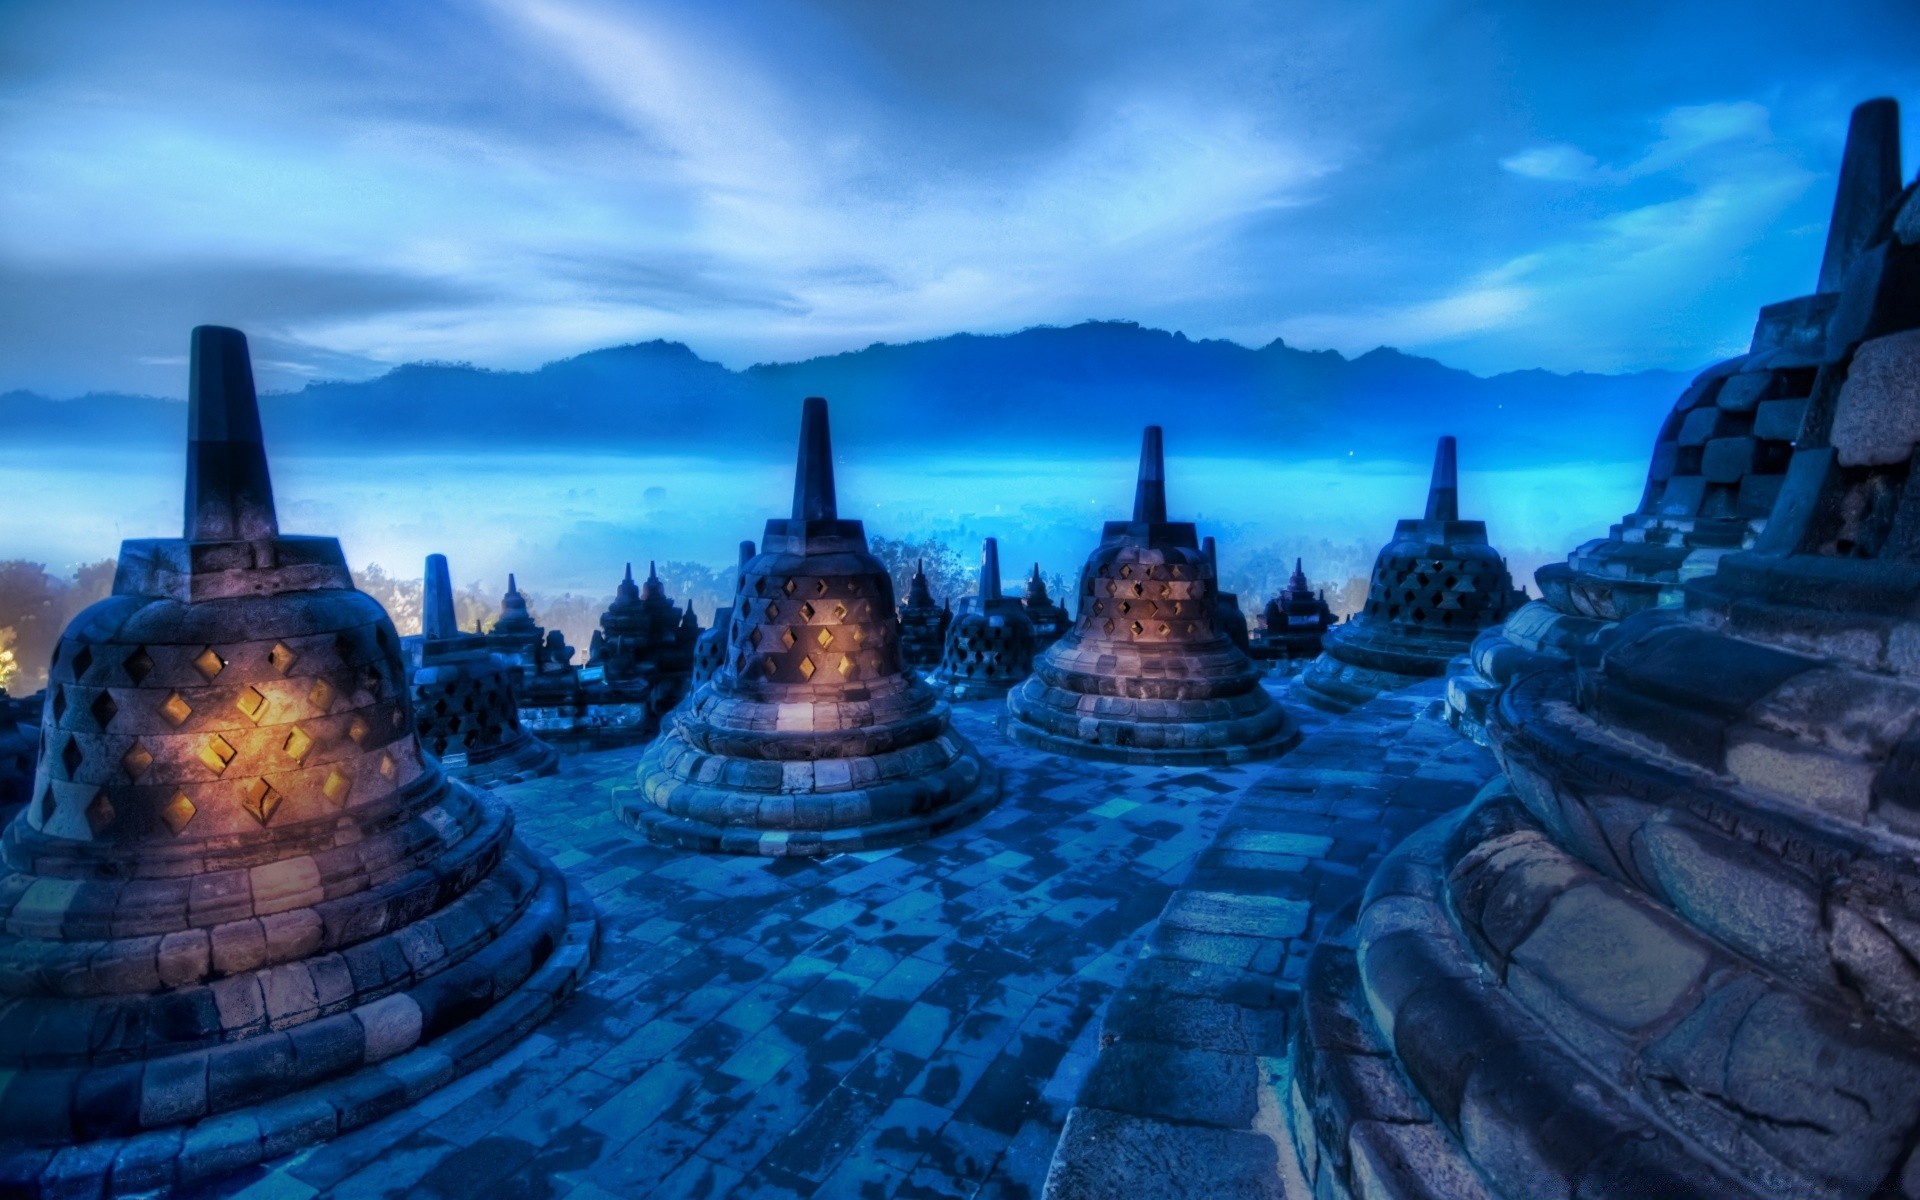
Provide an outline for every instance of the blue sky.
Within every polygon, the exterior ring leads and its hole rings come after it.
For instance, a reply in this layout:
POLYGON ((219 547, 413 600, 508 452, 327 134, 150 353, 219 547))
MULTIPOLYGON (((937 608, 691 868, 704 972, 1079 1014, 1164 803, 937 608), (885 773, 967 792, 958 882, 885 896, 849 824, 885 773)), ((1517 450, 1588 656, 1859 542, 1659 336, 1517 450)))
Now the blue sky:
POLYGON ((620 341, 670 337, 733 366, 919 337, 1113 317, 1256 344, 1271 338, 1354 353, 1385 343, 1473 370, 1688 368, 1743 348, 1757 305, 1811 289, 1849 107, 1885 93, 1920 107, 1920 4, 1888 3, 1448 3, 1432 0, 1211 3, 841 0, 615 4, 597 0, 0 2, 0 389, 182 391, 186 328, 210 320, 250 330, 265 385, 368 375, 419 358, 519 368, 620 341))

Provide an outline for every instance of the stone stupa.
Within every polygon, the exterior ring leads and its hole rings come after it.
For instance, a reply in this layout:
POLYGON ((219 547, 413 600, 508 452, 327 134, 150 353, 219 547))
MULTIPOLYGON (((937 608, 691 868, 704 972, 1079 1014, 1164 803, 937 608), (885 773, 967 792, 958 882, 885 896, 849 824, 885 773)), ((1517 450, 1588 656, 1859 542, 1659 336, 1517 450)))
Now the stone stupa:
POLYGON ((1752 547, 1764 530, 1804 421, 1817 371, 1827 357, 1827 327, 1834 314, 1842 279, 1901 189, 1899 111, 1896 102, 1884 98, 1860 104, 1852 113, 1823 257, 1814 293, 1765 306, 1759 313, 1748 352, 1703 370, 1680 397, 1658 432, 1640 504, 1609 531, 1534 573, 1541 596, 1474 641, 1468 661, 1449 674, 1448 717, 1463 732, 1482 740, 1487 711, 1499 686, 1522 670, 1566 660, 1584 642, 1611 623, 1644 609, 1681 604, 1686 582, 1710 573, 1724 554, 1752 547))
POLYGON ((964 599, 948 630, 942 661, 930 681, 953 701, 1000 699, 1032 672, 1035 651, 1034 631, 1020 598, 1002 595, 997 540, 988 537, 983 544, 977 595, 964 599))
POLYGON ((517 840, 507 804, 448 778, 415 735, 400 639, 379 604, 355 589, 337 540, 279 533, 244 335, 205 326, 192 333, 185 537, 123 542, 112 595, 73 618, 50 663, 43 750, 28 806, 0 835, 5 940, 0 940, 0 1195, 197 1195, 213 1178, 378 1118, 485 1062, 555 1008, 584 969, 592 917, 570 908, 562 876, 517 840))
POLYGON ((1256 657, 1282 664, 1280 669, 1310 661, 1321 653, 1325 633, 1335 622, 1323 593, 1317 593, 1309 584, 1301 559, 1297 559, 1287 585, 1264 609, 1261 632, 1253 643, 1256 657))
POLYGON ((1023 604, 1028 618, 1034 629, 1035 653, 1042 653, 1060 639, 1072 626, 1072 617, 1064 607, 1053 601, 1041 573, 1039 562, 1034 562, 1031 576, 1027 579, 1023 604))
MULTIPOLYGON (((524 672, 516 660, 491 650, 489 635, 458 630, 447 561, 443 555, 431 554, 425 564, 422 636, 404 638, 416 728, 422 743, 454 778, 485 785, 551 774, 558 770, 558 753, 522 726, 517 691, 524 672)), ((510 595, 518 594, 510 579, 510 595)))
POLYGON ((624 577, 590 642, 588 666, 600 668, 605 684, 617 693, 622 689, 648 688, 650 708, 663 713, 685 695, 691 678, 694 648, 700 630, 689 606, 684 612, 668 596, 652 561, 644 584, 635 584, 631 564, 627 564, 624 577))
MULTIPOLYGON (((710 628, 700 634, 695 644, 690 688, 696 689, 711 679, 726 662, 733 609, 728 606, 717 608, 710 628)), ((735 576, 738 589, 739 573, 756 554, 756 546, 751 540, 742 540, 738 548, 738 569, 735 576)))
POLYGON ((1202 549, 1212 569, 1216 584, 1214 595, 1217 624, 1242 652, 1251 655, 1251 638, 1249 624, 1241 607, 1238 594, 1220 590, 1218 584, 1219 574, 1216 538, 1209 536, 1202 539, 1202 549))
POLYGON ((1075 627, 1037 661, 1033 675, 1009 694, 1008 734, 1025 745, 1058 753, 1112 761, 1183 765, 1236 762, 1282 754, 1300 740, 1296 724, 1260 685, 1260 671, 1218 623, 1214 571, 1191 523, 1168 521, 1161 429, 1151 425, 1145 429, 1132 520, 1106 522, 1101 541, 1082 569, 1075 627))
POLYGON ((615 799, 616 814, 655 841, 695 850, 783 856, 851 852, 923 840, 976 818, 998 799, 998 778, 956 730, 935 690, 903 665, 892 584, 885 567, 869 553, 862 523, 838 516, 826 401, 810 397, 804 404, 791 519, 769 519, 757 555, 742 568, 734 599, 728 662, 668 722, 637 768, 637 789, 615 799))
POLYGON ((1455 438, 1443 436, 1438 443, 1424 518, 1398 521, 1393 540, 1382 548, 1375 562, 1364 609, 1325 635, 1323 652, 1297 677, 1295 695, 1324 710, 1342 714, 1378 695, 1446 674, 1449 662, 1466 650, 1476 635, 1500 623, 1525 601, 1525 593, 1515 588, 1504 558, 1488 543, 1485 522, 1459 519, 1455 438))
POLYGON ((903 661, 908 667, 929 672, 938 666, 943 655, 946 634, 952 619, 952 612, 933 601, 923 561, 916 561, 915 571, 909 582, 908 598, 899 608, 900 644, 903 661))
POLYGON ((1680 604, 1647 607, 1600 632, 1573 656, 1516 674, 1494 703, 1486 730, 1508 778, 1466 810, 1408 839, 1379 869, 1358 919, 1357 950, 1316 950, 1296 1050, 1294 1129, 1314 1195, 1670 1197, 1913 1197, 1920 1191, 1920 709, 1920 202, 1920 184, 1860 226, 1869 231, 1838 286, 1797 445, 1762 534, 1681 587, 1680 604))

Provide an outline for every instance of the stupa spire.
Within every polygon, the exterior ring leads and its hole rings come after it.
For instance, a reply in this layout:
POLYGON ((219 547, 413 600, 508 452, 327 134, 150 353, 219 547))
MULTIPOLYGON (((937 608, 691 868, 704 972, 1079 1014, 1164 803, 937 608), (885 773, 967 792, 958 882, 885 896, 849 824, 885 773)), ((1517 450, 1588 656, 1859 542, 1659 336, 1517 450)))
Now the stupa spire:
POLYGON ((507 594, 512 595, 518 595, 517 582, 515 575, 510 572, 509 577, 509 585, 507 590, 507 594))
POLYGON ((757 554, 756 543, 751 540, 742 540, 738 547, 738 559, 739 565, 743 566, 757 554))
POLYGON ((189 400, 189 436, 185 509, 185 538, 190 541, 209 542, 271 539, 279 534, 246 336, 237 329, 202 325, 192 331, 189 400))
POLYGON ((425 561, 422 632, 429 641, 457 637, 459 633, 447 559, 443 554, 429 554, 425 561))
POLYGON ((1889 97, 1866 101, 1853 109, 1842 161, 1826 246, 1816 290, 1820 292, 1840 292, 1847 269, 1875 232, 1877 223, 1892 199, 1900 192, 1903 184, 1898 103, 1889 97))
POLYGON ((827 401, 820 397, 809 397, 804 400, 795 478, 792 519, 796 521, 828 521, 837 519, 837 508, 828 417, 827 401))
POLYGON ((1456 439, 1450 435, 1440 437, 1437 445, 1425 514, 1426 520, 1453 521, 1459 520, 1456 439))
POLYGON ((1164 462, 1161 426, 1149 425, 1144 431, 1136 488, 1133 517, 1134 522, 1163 523, 1167 521, 1164 462))
POLYGON ((979 579, 979 595, 982 602, 1001 598, 1001 575, 996 537, 984 538, 979 579))

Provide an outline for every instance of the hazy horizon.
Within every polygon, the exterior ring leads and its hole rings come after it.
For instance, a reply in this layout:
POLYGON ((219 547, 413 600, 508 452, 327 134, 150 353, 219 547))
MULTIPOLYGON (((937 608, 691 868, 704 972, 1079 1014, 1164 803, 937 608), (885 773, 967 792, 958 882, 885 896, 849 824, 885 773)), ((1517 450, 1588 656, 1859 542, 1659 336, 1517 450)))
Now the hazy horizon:
MULTIPOLYGON (((377 563, 393 575, 413 577, 427 553, 447 553, 456 579, 500 590, 513 571, 525 589, 609 595, 624 562, 686 560, 724 569, 741 539, 758 539, 765 519, 785 515, 791 496, 791 460, 533 453, 341 455, 275 450, 271 463, 283 530, 338 537, 355 568, 377 563)), ((875 535, 912 540, 936 536, 964 550, 985 536, 999 537, 1010 577, 1038 559, 1048 572, 1076 576, 1104 521, 1126 515, 1136 461, 1128 455, 849 455, 836 454, 841 508, 875 535)), ((1400 517, 1418 516, 1424 504, 1427 464, 1368 459, 1285 462, 1169 453, 1169 496, 1174 518, 1194 521, 1220 542, 1224 573, 1233 577, 1248 554, 1309 555, 1319 545, 1370 559, 1400 517)), ((114 555, 124 538, 178 536, 184 467, 178 455, 14 448, 0 449, 0 464, 24 496, 59 497, 57 505, 0 505, 0 559, 29 558, 59 570, 114 555), (94 485, 110 476, 111 494, 94 485)), ((1461 468, 1463 514, 1487 521, 1493 544, 1532 567, 1598 535, 1638 502, 1645 462, 1576 463, 1526 470, 1477 471, 1468 461, 1461 468)), ((1352 567, 1324 561, 1307 563, 1315 579, 1343 578, 1352 567)))

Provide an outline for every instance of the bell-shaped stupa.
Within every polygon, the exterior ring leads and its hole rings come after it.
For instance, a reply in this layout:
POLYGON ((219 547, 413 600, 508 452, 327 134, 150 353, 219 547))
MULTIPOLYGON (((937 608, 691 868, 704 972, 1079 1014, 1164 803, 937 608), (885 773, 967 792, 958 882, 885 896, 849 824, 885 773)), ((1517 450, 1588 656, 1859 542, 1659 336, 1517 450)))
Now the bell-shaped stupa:
MULTIPOLYGON (((691 683, 691 687, 696 689, 714 676, 726 660, 733 610, 730 605, 716 610, 711 627, 700 634, 695 644, 691 683)), ((738 568, 736 575, 736 590, 739 585, 739 573, 756 554, 755 544, 749 540, 742 540, 738 548, 738 568)))
POLYGON ((1251 655, 1251 641, 1249 624, 1240 606, 1238 594, 1220 590, 1217 544, 1215 538, 1209 536, 1202 539, 1202 549, 1212 569, 1216 584, 1214 594, 1217 624, 1242 652, 1251 655))
POLYGON ((915 571, 909 582, 908 599, 899 607, 900 651, 904 664, 913 669, 930 671, 939 665, 944 651, 945 637, 952 619, 952 613, 933 600, 923 561, 916 561, 915 571))
POLYGON ((1009 694, 1008 734, 1024 744, 1060 753, 1116 761, 1176 764, 1226 763, 1271 756, 1289 750, 1300 738, 1293 720, 1260 685, 1260 669, 1236 646, 1217 618, 1214 571, 1191 523, 1168 521, 1161 429, 1151 425, 1145 430, 1132 520, 1106 522, 1101 541, 1082 569, 1075 627, 1037 661, 1033 675, 1009 694))
POLYGON ((526 654, 532 654, 536 645, 542 641, 543 633, 531 613, 528 603, 517 587, 517 577, 510 572, 507 590, 502 596, 500 612, 489 631, 491 636, 503 639, 513 638, 516 643, 524 645, 526 654))
MULTIPOLYGON (((488 635, 458 630, 446 557, 437 553, 426 557, 422 636, 404 638, 416 728, 422 743, 454 778, 487 785, 556 773, 559 754, 521 725, 518 691, 524 671, 516 659, 492 651, 488 635)), ((509 594, 518 597, 511 581, 509 594)))
POLYGON ((1909 1197, 1920 1193, 1920 663, 1920 253, 1920 184, 1861 224, 1872 233, 1843 274, 1797 447, 1761 535, 1682 587, 1681 602, 1628 615, 1563 659, 1516 674, 1499 695, 1486 726, 1508 784, 1401 844, 1376 875, 1358 919, 1357 951, 1322 946, 1305 990, 1292 1107, 1313 1195, 1370 1194, 1384 1162, 1422 1196, 1753 1197, 1909 1197))
POLYGON ((562 877, 514 837, 506 803, 448 778, 416 736, 400 639, 379 604, 355 589, 337 540, 279 533, 245 338, 233 329, 201 327, 192 336, 185 537, 123 542, 112 595, 76 616, 51 661, 42 751, 29 804, 0 837, 0 900, 6 931, 0 953, 0 1195, 153 1195, 193 1192, 225 1173, 392 1112, 501 1050, 559 1003, 583 965, 591 917, 570 911, 562 877))
POLYGON ((1033 629, 1020 598, 1002 595, 997 540, 988 537, 983 544, 977 596, 965 598, 948 631, 942 662, 931 681, 951 700, 999 699, 1032 672, 1035 650, 1033 629))
POLYGON ((635 584, 631 564, 627 564, 624 576, 590 643, 588 666, 600 668, 606 684, 613 688, 644 686, 651 688, 651 706, 657 713, 671 707, 685 694, 691 676, 694 646, 699 634, 698 625, 669 598, 652 561, 644 584, 635 584))
POLYGON ((1762 307, 1747 352, 1707 368, 1685 390, 1659 429, 1640 504, 1609 531, 1534 573, 1541 596, 1474 641, 1469 660, 1448 678, 1448 716, 1460 730, 1482 741, 1485 717, 1499 685, 1523 670, 1571 658, 1579 645, 1610 624, 1647 608, 1679 606, 1686 582, 1710 574, 1723 554, 1752 547, 1764 530, 1807 414, 1816 373, 1828 356, 1827 329, 1838 303, 1841 280, 1901 189, 1899 111, 1893 99, 1876 99, 1857 106, 1849 126, 1823 259, 1814 293, 1762 307))
POLYGON ((1039 563, 1035 561, 1031 574, 1027 580, 1023 604, 1028 618, 1034 629, 1035 653, 1040 653, 1051 647, 1072 627, 1072 617, 1064 607, 1053 601, 1041 572, 1039 563))
POLYGON ((1326 634, 1324 650, 1298 677, 1295 695, 1325 710, 1343 713, 1383 693, 1445 674, 1450 661, 1465 651, 1476 635, 1498 624, 1525 601, 1525 593, 1515 588, 1504 559, 1488 542, 1485 522, 1459 519, 1455 438, 1443 436, 1438 442, 1424 518, 1399 521, 1392 541, 1382 548, 1375 562, 1364 609, 1326 634))
POLYGON ((1253 643, 1256 657, 1282 664, 1276 669, 1283 671, 1311 660, 1321 653, 1325 633, 1334 623, 1334 617, 1322 594, 1312 588, 1305 573, 1302 560, 1298 558, 1285 588, 1265 606, 1262 620, 1263 629, 1253 643))
POLYGON ((735 595, 728 661, 668 722, 637 768, 637 789, 616 799, 616 813, 657 841, 693 849, 781 856, 847 852, 922 840, 973 819, 998 800, 998 779, 950 723, 949 710, 931 686, 903 666, 892 583, 885 567, 869 553, 862 523, 837 515, 826 401, 810 397, 804 405, 791 519, 768 520, 759 554, 743 566, 735 595))

